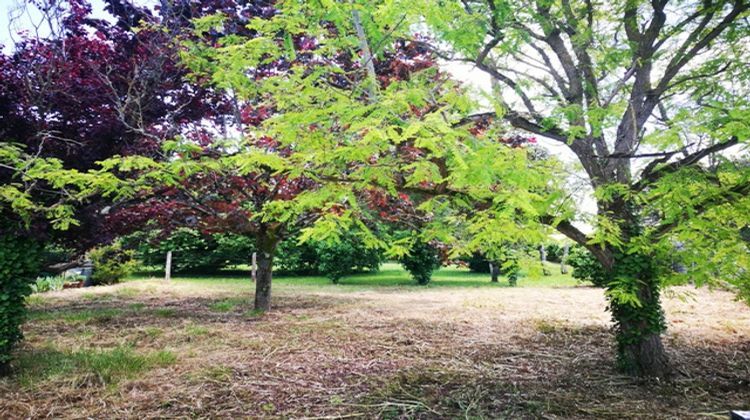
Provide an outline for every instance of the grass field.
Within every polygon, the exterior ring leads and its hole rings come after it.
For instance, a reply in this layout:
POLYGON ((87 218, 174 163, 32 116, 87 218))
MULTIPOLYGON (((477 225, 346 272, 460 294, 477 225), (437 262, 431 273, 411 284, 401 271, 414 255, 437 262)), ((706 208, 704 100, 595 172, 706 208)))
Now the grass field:
POLYGON ((609 418, 726 418, 727 409, 750 408, 750 310, 726 292, 682 288, 671 290, 664 299, 670 328, 665 341, 678 374, 671 383, 641 382, 613 372, 612 340, 603 292, 558 275, 538 279, 522 278, 515 289, 457 268, 441 269, 428 287, 417 286, 395 265, 385 265, 380 273, 346 277, 338 286, 323 278, 278 277, 274 281, 274 309, 263 316, 252 312, 252 283, 244 277, 207 277, 177 278, 168 284, 159 279, 137 278, 115 286, 71 290, 30 297, 30 320, 24 327, 27 339, 17 351, 16 376, 0 380, 0 418, 153 418, 609 418))

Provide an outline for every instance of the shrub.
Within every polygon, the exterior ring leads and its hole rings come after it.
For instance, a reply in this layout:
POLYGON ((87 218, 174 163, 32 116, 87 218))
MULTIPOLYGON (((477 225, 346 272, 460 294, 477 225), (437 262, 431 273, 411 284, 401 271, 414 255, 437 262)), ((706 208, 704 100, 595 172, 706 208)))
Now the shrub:
POLYGON ((467 263, 468 267, 471 272, 480 273, 490 273, 490 269, 489 262, 481 253, 475 252, 469 257, 462 258, 467 263))
POLYGON ((564 253, 563 247, 556 243, 549 243, 545 244, 546 256, 547 261, 550 262, 560 263, 562 261, 563 251, 564 253))
POLYGON ((294 236, 283 241, 278 245, 275 261, 275 268, 279 273, 297 275, 315 275, 320 274, 319 267, 317 244, 309 241, 301 244, 298 243, 298 237, 294 236))
POLYGON ((64 276, 46 276, 44 277, 38 277, 35 282, 31 284, 32 292, 35 293, 43 293, 53 291, 58 291, 63 289, 63 287, 67 280, 64 276))
POLYGON ((408 255, 403 256, 400 260, 401 265, 409 272, 411 276, 419 285, 427 285, 431 279, 432 272, 441 266, 441 262, 438 250, 430 243, 420 241, 416 241, 412 246, 408 255))
POLYGON ((130 247, 136 249, 138 258, 143 265, 161 267, 165 265, 167 251, 173 251, 172 272, 177 273, 213 273, 229 265, 249 263, 254 249, 254 239, 246 236, 225 233, 217 234, 205 234, 196 229, 186 228, 179 228, 162 240, 159 231, 135 234, 125 238, 125 243, 130 247))
POLYGON ((10 354, 13 347, 23 337, 20 327, 26 315, 25 299, 32 291, 30 286, 38 272, 39 264, 41 257, 41 247, 34 241, 27 239, 4 234, 0 236, 0 375, 6 374, 9 370, 10 354))
POLYGON ((603 268, 597 259, 586 249, 579 245, 571 247, 567 262, 573 269, 572 276, 581 281, 587 281, 598 287, 606 287, 608 282, 603 268))
POLYGON ((128 275, 135 269, 134 252, 123 248, 121 242, 117 241, 112 244, 98 247, 93 249, 88 253, 88 258, 93 262, 93 271, 92 280, 95 285, 104 285, 115 284, 128 275))
POLYGON ((359 272, 368 271, 374 272, 378 270, 382 262, 383 256, 381 249, 367 248, 362 241, 356 235, 351 234, 342 236, 338 242, 320 242, 315 245, 318 261, 317 267, 319 273, 329 278, 336 284, 343 276, 359 272))
MULTIPOLYGON (((499 258, 497 262, 500 274, 507 277, 511 285, 514 286, 518 279, 520 272, 520 267, 518 259, 513 249, 507 248, 508 249, 503 249, 501 258, 499 258)), ((471 271, 477 273, 491 273, 489 260, 483 255, 480 253, 476 252, 469 257, 463 258, 466 263, 471 271)))
POLYGON ((505 276, 506 276, 509 282, 510 286, 516 286, 519 275, 521 270, 518 258, 515 254, 513 250, 509 250, 509 251, 505 253, 503 257, 500 261, 500 273, 505 276))

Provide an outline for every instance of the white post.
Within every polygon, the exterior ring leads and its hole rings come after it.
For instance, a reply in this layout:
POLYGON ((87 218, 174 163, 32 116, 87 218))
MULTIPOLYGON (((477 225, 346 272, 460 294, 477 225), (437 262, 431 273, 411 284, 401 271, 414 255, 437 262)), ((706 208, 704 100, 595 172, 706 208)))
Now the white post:
POLYGON ((257 253, 253 251, 252 256, 252 263, 251 267, 252 271, 251 277, 253 282, 257 281, 256 280, 257 270, 257 253))
POLYGON ((565 244, 563 247, 563 254, 561 257, 561 274, 567 274, 568 270, 566 264, 569 254, 569 244, 565 244))
POLYGON ((171 277, 172 254, 172 251, 168 251, 167 254, 165 272, 165 281, 170 281, 171 277))

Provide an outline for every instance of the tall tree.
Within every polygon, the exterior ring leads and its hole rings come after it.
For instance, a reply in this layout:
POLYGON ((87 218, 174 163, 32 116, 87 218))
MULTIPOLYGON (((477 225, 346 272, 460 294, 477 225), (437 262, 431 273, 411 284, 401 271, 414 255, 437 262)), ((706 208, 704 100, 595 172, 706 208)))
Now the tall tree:
POLYGON ((437 38, 430 47, 443 58, 472 65, 493 79, 493 101, 499 110, 482 114, 565 146, 579 162, 596 197, 597 215, 590 221, 595 231, 587 235, 574 225, 577 215, 571 206, 559 206, 541 218, 574 241, 590 249, 609 276, 607 294, 616 329, 619 364, 625 371, 638 375, 668 376, 671 369, 660 337, 666 327, 660 299, 661 285, 680 278, 667 270, 675 241, 685 243, 684 257, 695 262, 685 277, 707 282, 721 276, 741 287, 747 280, 747 262, 746 247, 738 240, 739 229, 749 223, 750 172, 746 166, 735 165, 732 158, 745 154, 750 136, 749 67, 750 26, 747 21, 750 2, 745 0, 667 1, 525 0, 520 2, 500 0, 425 1, 415 8, 437 38))

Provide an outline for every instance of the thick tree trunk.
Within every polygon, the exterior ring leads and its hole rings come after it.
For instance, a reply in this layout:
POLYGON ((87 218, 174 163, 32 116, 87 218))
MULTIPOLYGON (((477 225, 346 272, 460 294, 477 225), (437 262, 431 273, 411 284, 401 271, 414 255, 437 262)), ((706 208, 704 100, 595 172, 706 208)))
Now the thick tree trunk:
POLYGON ((652 256, 627 252, 629 242, 643 233, 643 228, 637 205, 623 198, 615 198, 607 203, 600 203, 599 213, 607 215, 617 222, 621 230, 620 241, 626 245, 619 249, 607 248, 601 252, 595 254, 612 282, 608 287, 609 307, 614 322, 617 350, 617 363, 620 370, 630 375, 646 377, 669 378, 672 373, 667 355, 660 336, 666 331, 666 324, 660 300, 660 283, 657 277, 659 271, 658 264, 652 256), (622 293, 633 293, 637 298, 637 302, 622 298, 622 293))
MULTIPOLYGON (((607 270, 613 282, 609 289, 619 288, 610 294, 610 309, 615 325, 618 365, 621 370, 629 375, 668 378, 671 373, 668 358, 661 340, 661 335, 667 329, 660 300, 660 283, 657 277, 659 270, 656 262, 651 255, 624 252, 620 250, 611 250, 613 265, 607 270), (616 298, 618 293, 623 291, 634 293, 638 300, 638 303, 616 298)), ((623 199, 614 199, 607 211, 617 220, 622 232, 621 240, 626 244, 643 232, 637 206, 623 199)))
POLYGON ((499 278, 500 270, 497 263, 493 262, 490 262, 489 265, 490 266, 491 282, 495 283, 499 282, 499 278))
POLYGON ((254 308, 256 312, 268 312, 271 308, 271 295, 272 281, 273 261, 278 241, 275 236, 264 232, 263 234, 259 235, 256 242, 258 247, 256 281, 256 288, 254 304, 254 308))
POLYGON ((667 378, 672 375, 667 355, 662 343, 661 335, 666 329, 663 310, 660 301, 659 284, 656 279, 644 279, 640 278, 637 293, 641 305, 610 301, 610 307, 615 325, 618 356, 618 366, 624 372, 631 375, 667 378))

